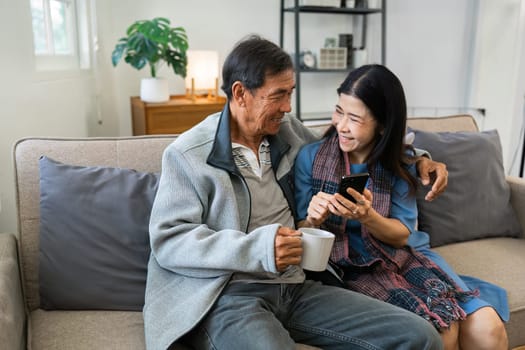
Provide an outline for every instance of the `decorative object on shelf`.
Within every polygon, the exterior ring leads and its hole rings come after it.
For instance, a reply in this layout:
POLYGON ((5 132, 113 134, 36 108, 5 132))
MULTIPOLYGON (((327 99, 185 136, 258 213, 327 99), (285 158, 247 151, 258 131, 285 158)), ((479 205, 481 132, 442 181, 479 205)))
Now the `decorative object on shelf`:
POLYGON ((341 0, 340 8, 354 8, 355 6, 356 0, 341 0))
POLYGON ((358 8, 368 8, 368 0, 355 0, 355 7, 358 8))
POLYGON ((347 61, 346 59, 347 65, 346 63, 347 68, 348 68, 352 67, 353 53, 353 34, 349 33, 348 34, 344 33, 343 34, 339 34, 339 47, 343 47, 347 48, 347 61))
POLYGON ((310 51, 302 51, 300 54, 300 68, 303 69, 315 69, 316 67, 316 58, 314 54, 310 51))
POLYGON ((327 48, 331 48, 336 47, 336 38, 332 37, 327 37, 329 38, 325 38, 325 43, 324 47, 327 48))
POLYGON ((319 69, 347 69, 347 48, 337 47, 339 48, 321 48, 320 50, 319 69))
POLYGON ((188 46, 187 36, 184 28, 180 27, 171 27, 169 19, 158 17, 151 20, 139 20, 130 25, 126 32, 126 36, 119 39, 112 53, 112 63, 115 67, 124 55, 124 61, 138 70, 142 69, 147 63, 149 65, 151 78, 146 78, 141 81, 141 98, 146 102, 165 102, 169 100, 169 94, 167 80, 157 76, 158 68, 164 63, 171 67, 174 73, 184 78, 186 77, 187 58, 186 53, 188 46))
POLYGON ((195 100, 197 93, 205 91, 207 94, 208 99, 216 99, 218 95, 218 87, 219 65, 218 53, 216 51, 194 50, 188 50, 187 53, 188 62, 187 69, 187 73, 185 81, 186 91, 186 96, 195 100))

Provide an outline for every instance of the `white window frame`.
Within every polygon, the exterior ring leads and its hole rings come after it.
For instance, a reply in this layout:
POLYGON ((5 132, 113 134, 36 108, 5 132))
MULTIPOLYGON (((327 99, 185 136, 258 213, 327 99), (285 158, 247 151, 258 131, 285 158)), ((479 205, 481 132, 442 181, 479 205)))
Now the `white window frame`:
POLYGON ((89 46, 88 9, 87 0, 41 0, 44 8, 44 23, 46 42, 47 46, 45 52, 37 52, 35 44, 34 46, 35 68, 36 72, 55 71, 76 71, 82 69, 89 69, 91 64, 89 46), (56 52, 54 45, 53 32, 53 25, 50 10, 52 1, 60 1, 68 6, 65 16, 66 25, 65 26, 69 52, 65 53, 56 52))

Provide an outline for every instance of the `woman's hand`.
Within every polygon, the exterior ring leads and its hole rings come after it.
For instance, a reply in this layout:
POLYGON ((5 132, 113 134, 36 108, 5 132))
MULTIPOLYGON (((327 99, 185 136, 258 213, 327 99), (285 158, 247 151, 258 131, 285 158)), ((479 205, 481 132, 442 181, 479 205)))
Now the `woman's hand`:
POLYGON ((372 208, 372 204, 373 194, 366 188, 362 195, 350 188, 348 192, 356 199, 356 203, 353 203, 339 194, 334 195, 333 199, 328 206, 332 214, 339 215, 353 220, 357 220, 366 227, 369 233, 379 240, 394 247, 400 248, 407 244, 408 237, 410 233, 406 226, 396 219, 384 217, 372 208))
POLYGON ((328 206, 333 195, 323 192, 319 192, 313 196, 309 204, 307 211, 306 225, 312 227, 318 227, 326 220, 330 213, 328 206))
POLYGON ((350 219, 362 221, 368 218, 370 211, 373 210, 371 207, 373 196, 371 192, 367 188, 361 194, 350 187, 347 191, 357 201, 354 203, 339 194, 334 195, 328 207, 332 214, 344 217, 350 219))

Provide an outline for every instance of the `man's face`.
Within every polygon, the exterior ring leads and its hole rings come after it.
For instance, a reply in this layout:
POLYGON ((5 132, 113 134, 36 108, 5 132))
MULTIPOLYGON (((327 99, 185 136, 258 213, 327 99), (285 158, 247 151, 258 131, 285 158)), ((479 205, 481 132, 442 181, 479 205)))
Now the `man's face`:
POLYGON ((246 113, 241 123, 245 126, 244 130, 248 130, 253 135, 267 136, 268 135, 275 135, 279 130, 281 122, 285 114, 291 112, 291 95, 295 87, 294 71, 291 69, 277 75, 266 77, 264 85, 253 91, 253 94, 249 92, 246 95, 246 113))

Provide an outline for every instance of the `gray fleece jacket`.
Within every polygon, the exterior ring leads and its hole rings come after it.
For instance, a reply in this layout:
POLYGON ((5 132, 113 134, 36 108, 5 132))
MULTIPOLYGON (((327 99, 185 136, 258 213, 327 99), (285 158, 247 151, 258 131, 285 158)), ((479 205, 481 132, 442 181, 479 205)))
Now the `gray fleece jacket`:
MULTIPOLYGON (((212 115, 180 136, 164 150, 160 180, 150 219, 150 242, 152 251, 148 266, 144 313, 146 345, 148 349, 165 349, 195 326, 206 314, 227 284, 234 272, 254 273, 265 272, 277 273, 274 256, 274 238, 279 224, 273 222, 246 233, 251 214, 249 189, 233 161, 230 134, 229 108, 227 103, 223 111, 212 115)), ((294 202, 292 169, 296 155, 302 145, 315 141, 316 137, 296 118, 284 117, 279 134, 269 137, 272 165, 276 177, 293 212, 295 207, 294 202)))

